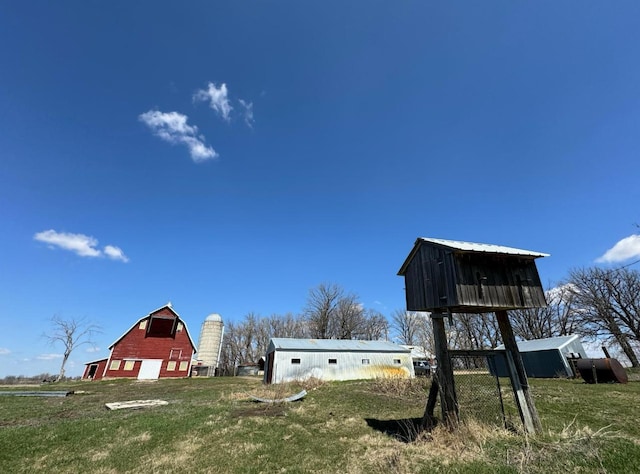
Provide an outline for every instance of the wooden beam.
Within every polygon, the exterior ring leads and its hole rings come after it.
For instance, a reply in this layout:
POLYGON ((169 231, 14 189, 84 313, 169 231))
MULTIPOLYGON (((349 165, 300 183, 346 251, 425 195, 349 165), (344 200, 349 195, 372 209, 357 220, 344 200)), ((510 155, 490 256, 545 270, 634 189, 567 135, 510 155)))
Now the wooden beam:
POLYGON ((521 355, 518 349, 517 344, 507 312, 503 310, 495 313, 505 349, 506 355, 506 363, 519 412, 525 428, 528 433, 541 433, 542 429, 541 423, 532 397, 529 390, 528 380, 521 355))
POLYGON ((443 420, 446 425, 453 428, 457 427, 459 422, 458 409, 452 366, 450 356, 448 352, 448 346, 443 313, 431 313, 432 320, 434 339, 437 362, 437 368, 435 376, 439 388, 443 420))

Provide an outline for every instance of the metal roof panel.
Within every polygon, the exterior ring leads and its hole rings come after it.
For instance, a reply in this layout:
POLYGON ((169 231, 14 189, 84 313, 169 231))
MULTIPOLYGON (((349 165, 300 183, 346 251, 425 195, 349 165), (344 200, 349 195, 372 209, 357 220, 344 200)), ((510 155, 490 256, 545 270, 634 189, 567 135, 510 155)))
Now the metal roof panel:
POLYGON ((271 345, 277 350, 319 351, 348 351, 371 352, 411 352, 410 350, 399 345, 386 341, 345 340, 331 339, 307 339, 285 338, 271 338, 271 345))

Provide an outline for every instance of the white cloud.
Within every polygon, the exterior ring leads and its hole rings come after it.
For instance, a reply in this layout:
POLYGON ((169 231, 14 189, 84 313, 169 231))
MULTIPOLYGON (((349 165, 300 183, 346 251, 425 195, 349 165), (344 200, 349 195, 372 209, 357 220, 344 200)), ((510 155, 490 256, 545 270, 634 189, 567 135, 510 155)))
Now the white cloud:
POLYGON ((91 346, 86 349, 86 352, 91 353, 99 352, 101 349, 99 347, 95 346, 91 346))
POLYGON ((82 257, 101 257, 106 256, 112 259, 128 262, 129 260, 121 249, 117 247, 109 245, 105 246, 103 250, 98 249, 98 240, 93 237, 82 234, 77 234, 60 232, 51 229, 34 234, 34 240, 46 243, 52 248, 57 247, 62 249, 71 251, 82 257))
POLYGON ((193 96, 193 101, 201 101, 208 102, 210 107, 220 115, 225 121, 229 122, 231 112, 233 109, 230 104, 228 97, 227 85, 223 82, 218 89, 214 83, 209 82, 206 90, 202 89, 196 91, 193 96))
POLYGON ((238 99, 239 103, 241 104, 244 109, 244 119, 245 123, 249 128, 253 128, 253 123, 255 122, 254 118, 253 109, 253 102, 247 102, 241 99, 238 99))
POLYGON ((157 136, 163 140, 173 144, 183 143, 188 147, 191 157, 194 162, 200 162, 215 158, 219 156, 213 148, 205 145, 203 136, 198 134, 198 128, 187 123, 189 117, 178 112, 171 112, 165 113, 155 110, 151 110, 139 115, 139 120, 146 124, 153 132, 157 136))
POLYGON ((596 262, 603 263, 610 263, 621 262, 632 258, 636 258, 640 257, 640 235, 634 234, 619 241, 603 255, 596 260, 596 262))
POLYGON ((126 263, 129 261, 128 257, 124 253, 119 247, 108 245, 104 246, 104 254, 109 258, 115 260, 119 260, 126 263))
POLYGON ((101 256, 101 251, 96 248, 98 241, 94 238, 83 234, 59 233, 51 229, 42 232, 36 233, 34 239, 63 249, 71 251, 82 257, 97 257, 101 256))
POLYGON ((36 357, 36 359, 41 360, 53 360, 58 359, 63 357, 63 355, 61 354, 50 353, 48 354, 41 354, 36 357))
POLYGON ((11 351, 9 349, 5 348, 0 348, 0 355, 7 355, 11 353, 11 351))

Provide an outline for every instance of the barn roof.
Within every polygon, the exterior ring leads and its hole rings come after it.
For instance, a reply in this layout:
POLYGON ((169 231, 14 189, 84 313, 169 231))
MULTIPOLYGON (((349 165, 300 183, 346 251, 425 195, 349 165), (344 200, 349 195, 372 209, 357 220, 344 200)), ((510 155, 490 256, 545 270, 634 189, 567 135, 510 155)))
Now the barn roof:
POLYGON ((196 347, 185 322, 173 308, 170 302, 165 305, 152 311, 139 319, 116 340, 109 346, 110 350, 121 340, 133 329, 140 324, 140 322, 148 318, 152 315, 164 309, 169 309, 176 317, 178 321, 182 323, 186 332, 187 336, 194 351, 194 352, 198 351, 196 347))
POLYGON ((401 352, 406 353, 411 352, 411 350, 387 341, 344 340, 332 339, 307 339, 285 338, 272 338, 269 346, 269 350, 309 351, 332 351, 341 352, 345 351, 358 352, 401 352))
MULTIPOLYGON (((517 342, 518 350, 521 352, 528 352, 548 350, 556 349, 560 349, 572 342, 580 338, 578 335, 569 335, 567 336, 562 336, 523 341, 517 342)), ((501 344, 494 349, 499 350, 505 350, 504 344, 501 344)))
POLYGON ((98 363, 103 361, 107 361, 109 359, 106 357, 95 360, 89 361, 84 363, 84 365, 88 365, 98 363))
POLYGON ((408 265, 421 245, 425 243, 434 245, 450 249, 456 253, 482 253, 502 255, 510 255, 533 258, 545 257, 549 256, 549 254, 499 245, 479 243, 432 238, 419 237, 416 241, 412 250, 400 269, 397 275, 403 275, 408 265))

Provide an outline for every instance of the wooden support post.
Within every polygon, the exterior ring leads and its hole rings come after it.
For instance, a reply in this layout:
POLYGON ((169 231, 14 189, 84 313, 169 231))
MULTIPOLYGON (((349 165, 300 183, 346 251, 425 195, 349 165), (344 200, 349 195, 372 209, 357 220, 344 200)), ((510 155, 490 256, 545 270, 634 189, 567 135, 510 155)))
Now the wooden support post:
POLYGON ((507 312, 508 311, 502 310, 495 313, 505 348, 506 356, 506 363, 511 381, 518 409, 526 431, 531 434, 542 432, 542 427, 533 399, 529 390, 528 380, 521 355, 518 349, 517 344, 507 312))
POLYGON ((438 384, 440 394, 443 422, 448 426, 453 428, 457 427, 459 421, 458 412, 457 399, 455 391, 453 372, 450 356, 448 350, 448 345, 444 322, 444 315, 441 313, 432 313, 432 318, 434 339, 437 362, 437 368, 435 376, 435 380, 438 384))
POLYGON ((432 379, 432 383, 429 392, 427 403, 424 414, 422 420, 421 430, 431 430, 435 425, 435 420, 434 411, 439 391, 439 387, 438 382, 435 376, 432 379))

